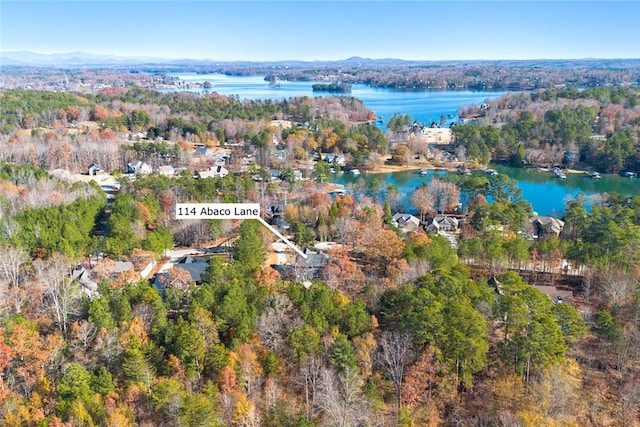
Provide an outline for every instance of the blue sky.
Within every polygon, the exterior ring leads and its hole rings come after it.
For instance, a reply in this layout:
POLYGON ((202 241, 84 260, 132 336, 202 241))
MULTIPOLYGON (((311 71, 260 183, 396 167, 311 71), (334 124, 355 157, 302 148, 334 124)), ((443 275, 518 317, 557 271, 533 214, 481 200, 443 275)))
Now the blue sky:
POLYGON ((640 58, 640 1, 497 1, 308 1, 165 1, 128 0, 92 1, 0 0, 0 51, 30 51, 40 53, 82 52, 123 56, 227 60, 321 60, 344 59, 352 56, 425 60, 480 59, 640 58))

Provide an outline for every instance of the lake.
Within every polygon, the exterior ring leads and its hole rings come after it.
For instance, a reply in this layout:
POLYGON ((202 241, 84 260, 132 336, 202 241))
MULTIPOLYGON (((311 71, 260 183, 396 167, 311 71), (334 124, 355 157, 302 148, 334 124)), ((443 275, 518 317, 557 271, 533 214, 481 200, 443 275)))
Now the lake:
MULTIPOLYGON (((343 96, 352 96, 364 102, 367 107, 383 118, 385 123, 396 113, 407 114, 428 125, 432 121, 439 122, 443 113, 447 118, 447 125, 458 120, 457 111, 463 105, 480 105, 488 99, 496 98, 507 92, 491 92, 464 90, 422 90, 383 88, 373 88, 364 84, 353 84, 351 93, 338 95, 343 96)), ((171 77, 176 77, 186 83, 200 83, 209 82, 214 86, 210 89, 194 88, 188 90, 203 93, 211 93, 215 92, 227 96, 237 96, 241 99, 262 100, 270 99, 279 100, 302 96, 314 97, 336 95, 327 93, 313 92, 312 85, 318 82, 310 81, 301 82, 295 81, 279 81, 280 86, 272 87, 264 80, 263 76, 229 76, 220 74, 172 73, 171 77)), ((174 91, 174 89, 165 89, 162 91, 174 91)))
MULTIPOLYGON (((554 215, 561 216, 564 212, 567 201, 574 199, 580 193, 590 196, 612 192, 631 195, 640 195, 640 179, 625 178, 617 175, 607 175, 603 174, 601 179, 595 179, 583 174, 568 174, 566 179, 555 178, 551 173, 497 165, 490 166, 517 181, 523 198, 531 203, 534 211, 541 215, 554 215)), ((427 182, 433 177, 444 176, 449 172, 430 170, 427 175, 422 175, 414 171, 398 172, 378 174, 364 174, 356 176, 348 173, 341 173, 334 176, 333 182, 350 187, 356 185, 359 179, 364 180, 359 183, 365 186, 377 178, 384 186, 391 184, 398 188, 401 199, 400 205, 407 210, 417 210, 411 205, 410 198, 411 192, 420 185, 427 182)), ((474 174, 486 175, 481 171, 473 171, 474 174)))
MULTIPOLYGON (((479 105, 490 99, 499 97, 506 92, 489 92, 462 90, 421 90, 382 88, 373 88, 363 84, 353 84, 351 93, 346 95, 355 97, 363 101, 367 107, 388 121, 394 113, 410 114, 414 119, 428 124, 432 121, 439 122, 442 114, 448 117, 447 123, 458 121, 457 111, 463 105, 479 105)), ((568 200, 575 198, 578 193, 583 193, 588 196, 612 192, 631 195, 640 195, 640 179, 625 178, 615 175, 603 175, 598 181, 585 175, 569 175, 563 180, 557 179, 551 173, 503 166, 490 166, 517 180, 524 199, 528 200, 540 215, 562 215, 568 200)), ((264 80, 263 76, 230 76, 219 74, 173 73, 172 77, 177 77, 184 83, 200 83, 209 82, 214 86, 210 89, 194 88, 188 90, 202 93, 213 92, 242 99, 262 100, 269 99, 278 100, 301 96, 327 96, 331 95, 312 91, 311 85, 316 82, 298 82, 280 81, 280 86, 272 87, 264 80)), ((411 209, 408 197, 414 188, 441 172, 431 172, 427 175, 420 175, 414 171, 383 174, 370 174, 358 176, 346 174, 338 174, 333 181, 342 184, 353 184, 361 177, 366 183, 376 178, 383 182, 396 186, 405 197, 403 204, 407 209, 411 209)), ((166 89, 163 91, 175 91, 175 89, 166 89)))

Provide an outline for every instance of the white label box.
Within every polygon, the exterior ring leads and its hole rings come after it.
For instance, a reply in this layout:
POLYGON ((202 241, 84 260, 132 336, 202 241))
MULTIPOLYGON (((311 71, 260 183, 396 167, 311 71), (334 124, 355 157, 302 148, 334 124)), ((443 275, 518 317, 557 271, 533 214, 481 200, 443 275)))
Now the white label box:
POLYGON ((257 203, 176 203, 175 219, 256 219, 260 218, 260 205, 257 203))

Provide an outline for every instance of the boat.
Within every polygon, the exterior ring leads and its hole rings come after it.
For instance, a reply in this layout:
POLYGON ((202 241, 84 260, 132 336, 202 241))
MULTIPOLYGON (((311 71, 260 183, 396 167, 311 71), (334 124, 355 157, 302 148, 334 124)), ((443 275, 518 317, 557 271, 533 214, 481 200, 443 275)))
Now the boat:
POLYGON ((417 172, 421 175, 428 175, 429 172, 428 169, 421 169, 417 172))
POLYGON ((559 169, 557 168, 552 169, 552 171, 557 178, 561 179, 565 179, 567 178, 565 174, 559 169))
POLYGON ((590 177, 594 179, 600 179, 601 177, 601 176, 598 172, 594 171, 592 171, 588 173, 589 177, 590 177))
POLYGON ((470 169, 466 168, 462 169, 459 169, 458 172, 461 175, 466 176, 470 176, 472 174, 470 169))
POLYGON ((485 171, 488 175, 493 176, 497 176, 498 174, 497 170, 493 169, 486 169, 485 171))
POLYGON ((628 172, 623 172, 622 175, 624 177, 632 178, 636 178, 637 176, 638 175, 634 172, 626 171, 628 172))
POLYGON ((359 169, 353 169, 349 171, 351 172, 350 173, 354 175, 358 175, 362 172, 359 171, 359 169))
POLYGON ((328 193, 331 195, 343 195, 347 194, 347 192, 343 185, 337 185, 337 188, 335 188, 329 191, 328 193))

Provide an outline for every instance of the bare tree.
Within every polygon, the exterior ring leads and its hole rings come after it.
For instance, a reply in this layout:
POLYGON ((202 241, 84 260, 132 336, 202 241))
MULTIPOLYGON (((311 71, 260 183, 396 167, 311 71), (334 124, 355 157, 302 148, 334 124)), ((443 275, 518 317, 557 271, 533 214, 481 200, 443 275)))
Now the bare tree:
POLYGON ((75 322, 71 325, 70 340, 71 345, 80 349, 84 352, 88 350, 92 342, 95 338, 98 332, 95 324, 84 319, 75 322))
POLYGON ((67 327, 69 323, 70 317, 79 314, 80 309, 79 304, 82 292, 80 285, 69 277, 70 261, 60 254, 55 254, 45 260, 36 260, 33 265, 37 280, 43 285, 44 304, 47 309, 52 312, 56 321, 63 335, 67 333, 67 327))
POLYGON ((175 231, 175 238, 178 243, 182 245, 189 246, 193 245, 198 246, 211 239, 211 230, 207 220, 189 220, 187 221, 180 221, 178 227, 175 231))
POLYGON ((325 368, 321 371, 320 384, 321 391, 318 403, 323 412, 331 419, 330 425, 342 427, 362 425, 367 425, 369 410, 366 400, 361 394, 362 381, 356 369, 348 367, 345 371, 338 373, 332 370, 325 368))
POLYGON ((458 145, 455 150, 456 156, 460 162, 466 162, 466 147, 463 145, 458 145))
POLYGON ((430 192, 427 186, 421 185, 415 189, 411 195, 411 200, 412 204, 418 208, 420 212, 421 216, 421 221, 424 221, 426 213, 433 209, 434 201, 433 196, 430 192))
POLYGON ((98 330, 94 323, 84 319, 71 323, 69 330, 69 347, 72 352, 74 358, 86 366, 96 366, 95 363, 94 353, 92 347, 98 333, 98 330))
POLYGON ((318 397, 323 369, 324 363, 318 356, 312 356, 300 367, 299 376, 299 381, 302 385, 304 389, 304 393, 306 412, 307 418, 311 418, 315 415, 314 411, 317 405, 318 397))
POLYGON ((620 387, 619 392, 620 397, 617 405, 616 406, 616 412, 619 417, 619 420, 628 420, 628 423, 624 422, 619 425, 624 426, 635 426, 638 418, 637 408, 640 403, 640 386, 637 381, 628 381, 620 387))
POLYGON ((515 415, 510 412, 505 410, 498 411, 496 418, 496 426, 501 427, 519 427, 523 424, 517 419, 515 415))
POLYGON ((295 315, 295 308, 286 295, 276 295, 268 304, 266 308, 259 318, 256 329, 261 342, 265 347, 279 354, 283 353, 287 347, 285 339, 293 329, 301 324, 301 320, 295 315))
POLYGON ((396 281, 400 284, 409 283, 415 281, 419 277, 424 275, 432 271, 431 263, 427 260, 412 260, 407 264, 409 264, 409 268, 400 272, 400 274, 396 277, 396 281))
POLYGON ((124 349, 120 343, 118 331, 110 332, 103 328, 99 331, 94 343, 94 354, 98 356, 98 358, 109 366, 111 366, 115 361, 119 359, 124 349))
POLYGON ((21 286, 23 277, 26 275, 25 266, 29 260, 28 254, 22 249, 12 245, 8 245, 0 249, 0 275, 8 281, 8 286, 6 299, 6 303, 12 305, 15 312, 19 313, 27 297, 21 286))
POLYGON ((600 277, 600 283, 603 293, 611 303, 615 306, 623 305, 637 288, 638 286, 638 280, 631 274, 626 274, 619 270, 612 270, 600 277))
POLYGON ((433 208, 439 212, 443 212, 452 211, 458 204, 460 192, 459 188, 454 184, 443 181, 433 178, 428 185, 428 190, 433 199, 433 208))
POLYGON ((394 330, 384 332, 379 339, 380 350, 379 355, 379 363, 386 371, 394 385, 397 402, 397 408, 399 413, 402 400, 402 387, 405 370, 413 357, 412 343, 411 336, 407 333, 394 330))

